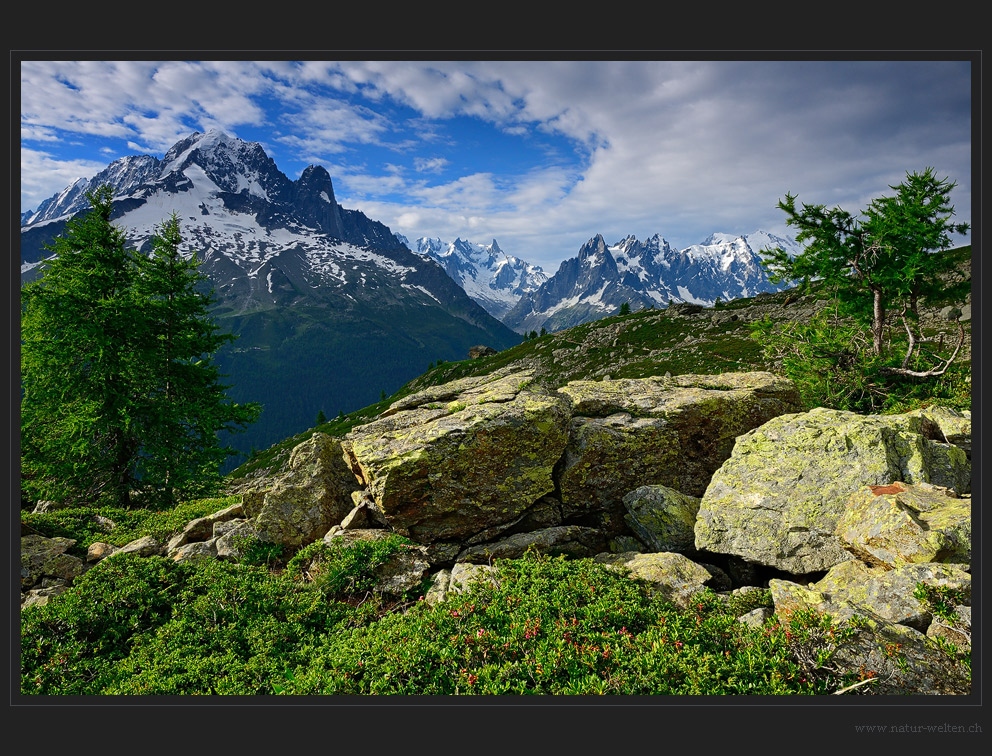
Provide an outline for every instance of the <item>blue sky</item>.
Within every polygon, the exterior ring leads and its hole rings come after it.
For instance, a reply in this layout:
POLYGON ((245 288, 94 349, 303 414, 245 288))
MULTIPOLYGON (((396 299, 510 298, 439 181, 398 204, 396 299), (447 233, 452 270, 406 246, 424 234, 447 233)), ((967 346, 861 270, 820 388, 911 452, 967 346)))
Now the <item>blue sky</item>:
POLYGON ((340 204, 361 211, 411 239, 426 236, 487 242, 495 237, 506 252, 543 266, 549 273, 598 232, 611 244, 632 233, 642 240, 657 233, 679 248, 703 241, 710 233, 789 232, 775 203, 790 191, 806 202, 859 210, 911 171, 932 167, 959 184, 952 196, 957 221, 971 222, 971 62, 967 60, 787 61, 650 61, 21 61, 21 210, 30 210, 80 176, 90 177, 116 158, 132 154, 161 155, 188 133, 215 128, 262 145, 284 173, 295 179, 311 162, 329 169, 340 204))

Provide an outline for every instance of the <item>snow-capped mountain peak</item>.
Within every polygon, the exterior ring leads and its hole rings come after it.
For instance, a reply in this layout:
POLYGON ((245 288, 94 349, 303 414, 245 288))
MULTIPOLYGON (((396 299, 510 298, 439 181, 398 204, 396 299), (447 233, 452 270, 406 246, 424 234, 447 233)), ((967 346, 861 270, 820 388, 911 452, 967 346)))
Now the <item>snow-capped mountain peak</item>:
POLYGON ((630 235, 609 246, 599 234, 580 247, 577 257, 564 261, 556 274, 534 292, 524 295, 513 309, 504 316, 503 322, 520 333, 543 327, 558 330, 613 314, 626 302, 633 309, 666 305, 672 302, 688 302, 710 306, 718 299, 725 300, 753 296, 760 292, 781 290, 786 287, 771 284, 761 264, 760 249, 783 247, 792 254, 801 250, 795 242, 761 231, 745 235, 715 233, 699 244, 678 251, 657 233, 643 242, 630 235))
POLYGON ((462 287, 469 296, 496 318, 502 317, 525 293, 534 290, 548 279, 540 267, 526 262, 506 253, 494 238, 489 245, 469 242, 458 237, 452 242, 443 242, 440 238, 420 237, 414 245, 408 245, 418 253, 439 263, 451 278, 462 287))

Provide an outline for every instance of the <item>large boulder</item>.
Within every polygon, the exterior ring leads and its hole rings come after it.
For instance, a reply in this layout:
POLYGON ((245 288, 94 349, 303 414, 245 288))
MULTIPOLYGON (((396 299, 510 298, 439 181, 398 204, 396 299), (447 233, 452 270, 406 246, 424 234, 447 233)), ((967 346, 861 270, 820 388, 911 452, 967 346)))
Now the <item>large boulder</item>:
POLYGON ((302 546, 319 539, 334 525, 338 524, 353 508, 351 494, 356 487, 354 476, 344 460, 340 441, 318 431, 293 449, 287 470, 270 479, 265 479, 243 494, 244 513, 252 522, 260 540, 290 547, 302 546))
POLYGON ((738 438, 731 456, 715 473, 701 500, 695 531, 695 548, 731 555, 796 574, 824 571, 852 557, 835 531, 850 496, 862 486, 886 486, 896 481, 934 484, 963 493, 970 490, 970 461, 962 448, 935 437, 934 424, 919 413, 887 416, 865 416, 850 412, 818 408, 809 412, 779 416, 738 438))
POLYGON ((838 522, 837 534, 845 547, 864 562, 892 566, 906 563, 949 562, 971 564, 971 496, 960 497, 952 492, 925 484, 913 485, 897 482, 888 486, 866 486, 859 489, 851 496, 838 522))
POLYGON ((624 530, 623 496, 642 485, 663 485, 691 496, 701 497, 714 471, 730 456, 735 438, 777 416, 798 409, 798 392, 791 381, 763 372, 571 382, 558 391, 573 403, 570 437, 560 469, 560 498, 566 507, 601 514, 595 525, 615 534, 624 530))
POLYGON ((530 371, 464 379, 419 392, 394 403, 377 421, 353 429, 341 443, 353 470, 392 529, 421 543, 467 538, 479 532, 516 521, 542 497, 554 491, 552 473, 566 443, 569 415, 568 401, 532 384, 530 371))

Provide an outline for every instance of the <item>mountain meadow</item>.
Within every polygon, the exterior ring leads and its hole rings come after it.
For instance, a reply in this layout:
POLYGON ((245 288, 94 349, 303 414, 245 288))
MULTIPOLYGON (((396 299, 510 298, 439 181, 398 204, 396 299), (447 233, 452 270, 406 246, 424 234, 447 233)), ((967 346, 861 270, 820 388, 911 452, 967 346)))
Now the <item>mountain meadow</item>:
MULTIPOLYGON (((299 409, 323 415, 313 428, 250 454, 213 494, 164 506, 139 499, 130 505, 21 500, 20 692, 23 696, 214 695, 642 696, 747 695, 967 695, 971 689, 971 247, 941 252, 948 301, 927 300, 910 327, 894 315, 885 324, 883 354, 872 354, 870 332, 845 310, 835 289, 823 282, 704 306, 681 302, 617 314, 549 333, 530 332, 519 345, 484 343, 460 360, 439 359, 382 401, 345 413, 332 404, 299 409)), ((368 329, 376 316, 368 312, 308 340, 328 343, 322 355, 293 355, 306 370, 335 371, 334 328, 368 329)), ((374 367, 381 350, 407 360, 384 322, 360 364, 374 393, 387 388, 374 367)), ((232 310, 223 313, 256 346, 266 341, 264 321, 232 310)), ((293 395, 294 372, 278 386, 279 365, 269 365, 253 401, 277 390, 293 395)), ((420 337, 441 355, 449 347, 429 318, 420 337)), ((268 359, 259 349, 229 359, 268 359)), ((315 316, 306 329, 325 328, 315 316)))

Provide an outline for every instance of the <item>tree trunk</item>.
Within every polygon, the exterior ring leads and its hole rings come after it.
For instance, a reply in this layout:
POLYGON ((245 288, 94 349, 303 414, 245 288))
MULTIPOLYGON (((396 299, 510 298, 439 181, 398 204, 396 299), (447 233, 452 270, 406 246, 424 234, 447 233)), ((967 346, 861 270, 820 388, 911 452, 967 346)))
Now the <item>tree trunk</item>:
POLYGON ((876 356, 881 356, 882 352, 885 312, 883 303, 881 290, 873 290, 873 316, 872 325, 873 347, 876 356))

